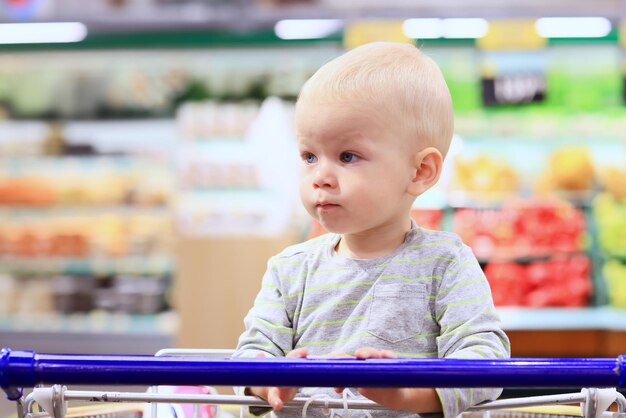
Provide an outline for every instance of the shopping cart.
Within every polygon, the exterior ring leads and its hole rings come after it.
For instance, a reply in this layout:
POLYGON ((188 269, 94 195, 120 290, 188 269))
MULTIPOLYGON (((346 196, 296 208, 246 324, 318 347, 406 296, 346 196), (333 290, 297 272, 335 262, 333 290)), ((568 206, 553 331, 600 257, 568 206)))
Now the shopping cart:
MULTIPOLYGON (((483 403, 464 413, 465 418, 486 417, 553 418, 557 416, 581 416, 585 418, 626 418, 626 398, 616 390, 626 386, 626 355, 615 358, 571 358, 565 359, 531 358, 501 359, 367 359, 230 358, 230 351, 214 350, 164 350, 153 356, 122 356, 37 354, 33 352, 2 349, 0 353, 0 385, 9 399, 17 402, 18 418, 70 418, 67 407, 68 401, 113 402, 130 402, 134 406, 124 409, 109 408, 94 414, 84 413, 79 417, 138 418, 144 415, 138 405, 149 403, 212 405, 269 406, 265 401, 257 397, 209 394, 163 394, 154 389, 158 385, 296 386, 301 387, 439 387, 569 388, 584 388, 579 392, 499 400, 483 403), (77 391, 68 390, 65 385, 135 385, 152 386, 148 392, 77 391), (580 404, 579 413, 548 410, 516 409, 532 407, 558 406, 580 404), (24 388, 33 388, 31 393, 24 397, 24 388), (34 412, 35 404, 43 408, 43 412, 34 412), (617 411, 608 410, 613 403, 617 405, 617 411)), ((284 408, 316 408, 346 410, 379 410, 385 408, 371 401, 360 399, 296 398, 284 408)), ((156 408, 151 408, 150 414, 155 416, 156 408)))

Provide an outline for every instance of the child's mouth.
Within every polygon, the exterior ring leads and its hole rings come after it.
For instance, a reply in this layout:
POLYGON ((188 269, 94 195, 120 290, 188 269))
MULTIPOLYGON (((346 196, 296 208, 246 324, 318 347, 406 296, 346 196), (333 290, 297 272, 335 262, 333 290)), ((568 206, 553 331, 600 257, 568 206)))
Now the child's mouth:
POLYGON ((333 208, 340 206, 336 204, 326 203, 319 203, 315 206, 318 208, 324 210, 329 210, 333 208))

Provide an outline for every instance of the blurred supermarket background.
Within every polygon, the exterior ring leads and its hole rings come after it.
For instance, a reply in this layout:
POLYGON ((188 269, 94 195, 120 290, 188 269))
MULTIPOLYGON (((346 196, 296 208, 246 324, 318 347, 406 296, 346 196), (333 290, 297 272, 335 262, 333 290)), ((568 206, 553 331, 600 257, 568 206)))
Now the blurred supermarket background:
POLYGON ((501 1, 479 0, 404 1, 296 0, 0 0, 0 346, 56 353, 153 353, 163 347, 233 347, 260 282, 267 258, 285 246, 322 232, 301 210, 296 192, 298 169, 292 125, 293 101, 302 83, 323 63, 356 45, 376 39, 416 43, 441 66, 453 95, 457 130, 442 182, 416 202, 414 216, 423 226, 457 231, 474 250, 485 270, 516 356, 613 356, 626 350, 626 3, 616 0, 501 1))

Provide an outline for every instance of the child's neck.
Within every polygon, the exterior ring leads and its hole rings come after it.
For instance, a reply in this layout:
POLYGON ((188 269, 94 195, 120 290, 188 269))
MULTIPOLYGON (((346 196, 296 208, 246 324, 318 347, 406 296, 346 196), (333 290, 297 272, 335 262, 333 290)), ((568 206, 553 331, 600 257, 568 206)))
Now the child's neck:
POLYGON ((335 248, 336 253, 341 257, 356 259, 371 259, 383 256, 392 252, 405 242, 406 234, 411 228, 410 221, 404 222, 358 233, 352 234, 342 234, 340 239, 335 248))

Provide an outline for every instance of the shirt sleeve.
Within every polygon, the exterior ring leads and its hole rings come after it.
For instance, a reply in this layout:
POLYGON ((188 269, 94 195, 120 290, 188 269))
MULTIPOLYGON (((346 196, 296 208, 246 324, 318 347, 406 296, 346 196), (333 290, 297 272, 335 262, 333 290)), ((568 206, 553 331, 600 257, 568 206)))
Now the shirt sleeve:
MULTIPOLYGON (((437 295, 435 307, 436 317, 440 327, 440 334, 437 339, 438 353, 440 358, 479 359, 510 358, 510 346, 508 338, 501 328, 499 316, 495 310, 490 288, 482 270, 470 248, 461 243, 458 256, 445 270, 437 295)), ((503 390, 499 388, 436 388, 441 401, 445 418, 453 418, 473 406, 484 401, 497 399, 503 390)))
POLYGON ((234 356, 239 357, 256 357, 260 352, 263 356, 270 357, 284 356, 293 349, 293 341, 294 331, 292 325, 292 317, 287 311, 284 301, 284 297, 276 267, 276 259, 272 258, 268 261, 268 266, 263 278, 261 288, 255 299, 254 304, 244 319, 245 330, 240 337, 234 356))
MULTIPOLYGON (((286 309, 276 267, 276 258, 271 258, 268 263, 267 269, 263 277, 261 289, 257 295, 253 306, 244 319, 245 330, 241 335, 233 357, 277 357, 284 356, 292 350, 294 333, 290 316, 286 309)), ((265 415, 272 408, 260 407, 250 407, 249 412, 255 416, 265 415)), ((235 392, 240 395, 249 394, 244 387, 236 387, 235 392)))

